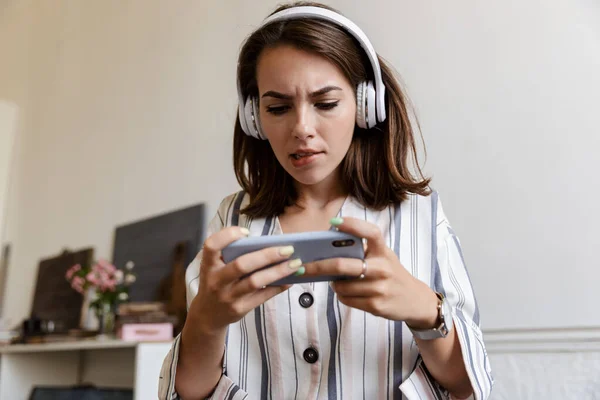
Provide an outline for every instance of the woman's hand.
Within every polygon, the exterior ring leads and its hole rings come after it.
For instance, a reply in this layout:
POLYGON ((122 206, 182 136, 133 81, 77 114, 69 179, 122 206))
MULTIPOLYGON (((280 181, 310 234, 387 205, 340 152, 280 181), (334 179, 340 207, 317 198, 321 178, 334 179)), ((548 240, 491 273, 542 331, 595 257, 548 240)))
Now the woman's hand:
POLYGON ((302 264, 299 260, 288 260, 293 253, 293 248, 271 248, 244 255, 227 264, 223 262, 221 252, 227 245, 249 234, 248 229, 237 227, 228 227, 210 236, 204 243, 199 272, 200 281, 197 295, 192 300, 182 332, 177 367, 175 387, 182 398, 207 398, 214 389, 222 374, 222 362, 227 326, 239 320, 251 310, 269 299, 285 290, 288 286, 273 287, 265 286, 292 273, 302 264), (278 262, 275 266, 257 271, 263 267, 278 262))
POLYGON ((301 264, 299 259, 289 259, 294 250, 292 246, 268 248, 241 256, 227 264, 222 261, 221 250, 236 240, 248 235, 248 230, 240 227, 228 227, 208 237, 204 244, 200 268, 200 279, 198 292, 192 301, 189 314, 195 321, 194 325, 201 333, 211 335, 223 330, 230 324, 239 320, 250 311, 276 295, 287 289, 290 285, 278 286, 266 286, 297 271, 301 264), (266 266, 278 262, 275 266, 256 271, 266 266))
POLYGON ((438 298, 428 286, 411 275, 400 262, 397 256, 386 244, 378 226, 363 220, 352 218, 346 218, 342 220, 335 218, 331 222, 341 231, 366 239, 367 243, 365 258, 366 268, 363 278, 359 278, 364 271, 363 260, 344 258, 333 258, 305 264, 306 276, 325 275, 341 275, 357 277, 355 279, 341 280, 332 282, 332 288, 337 293, 339 301, 348 306, 353 307, 390 320, 404 321, 411 327, 417 329, 433 328, 436 323, 438 298))

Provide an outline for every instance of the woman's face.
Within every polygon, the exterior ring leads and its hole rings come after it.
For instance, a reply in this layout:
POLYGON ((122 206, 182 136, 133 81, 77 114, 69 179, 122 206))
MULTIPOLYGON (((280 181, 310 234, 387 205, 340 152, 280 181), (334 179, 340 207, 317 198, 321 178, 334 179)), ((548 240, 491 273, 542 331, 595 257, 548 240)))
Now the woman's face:
POLYGON ((280 164, 295 180, 304 185, 314 185, 330 179, 337 179, 337 169, 348 151, 354 132, 356 109, 355 90, 337 66, 319 55, 303 51, 288 45, 282 45, 274 48, 264 49, 259 58, 257 68, 257 79, 260 109, 260 119, 263 130, 280 164))

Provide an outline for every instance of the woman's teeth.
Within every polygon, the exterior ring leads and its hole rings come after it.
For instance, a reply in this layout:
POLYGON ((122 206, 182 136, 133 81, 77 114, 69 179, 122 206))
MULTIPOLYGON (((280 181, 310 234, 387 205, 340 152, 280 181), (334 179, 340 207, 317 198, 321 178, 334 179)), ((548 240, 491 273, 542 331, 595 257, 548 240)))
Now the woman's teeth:
POLYGON ((298 153, 296 154, 292 154, 292 157, 297 160, 303 157, 309 156, 317 153, 298 153))

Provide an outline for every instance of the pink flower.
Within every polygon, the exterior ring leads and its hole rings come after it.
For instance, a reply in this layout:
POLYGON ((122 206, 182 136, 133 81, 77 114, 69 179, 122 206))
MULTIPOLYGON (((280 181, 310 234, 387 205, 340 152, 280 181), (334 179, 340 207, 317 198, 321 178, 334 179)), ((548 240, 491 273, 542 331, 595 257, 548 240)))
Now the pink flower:
POLYGON ((99 284, 105 288, 110 280, 110 277, 108 273, 105 271, 100 271, 98 274, 99 284))
POLYGON ((81 285, 77 285, 76 284, 72 285, 73 289, 80 293, 81 294, 85 293, 84 292, 83 287, 81 285))
POLYGON ((105 288, 109 291, 114 292, 116 288, 114 281, 110 281, 106 284, 105 288))
POLYGON ((81 270, 81 266, 80 264, 76 264, 69 269, 66 274, 66 278, 67 280, 71 280, 72 279, 74 274, 78 271, 81 270))
POLYGON ((77 277, 74 277, 73 281, 74 283, 83 285, 85 283, 85 279, 79 276, 75 276, 77 277))
POLYGON ((99 268, 100 269, 106 272, 111 274, 115 272, 116 271, 116 267, 105 259, 99 259, 97 265, 99 268))
POLYGON ((97 269, 94 273, 95 277, 95 285, 99 291, 105 292, 108 291, 114 291, 116 288, 116 281, 113 275, 104 270, 97 269))
POLYGON ((93 270, 86 275, 86 279, 90 284, 94 286, 98 286, 99 282, 98 280, 98 276, 93 270))
POLYGON ((83 294, 85 281, 82 277, 78 276, 77 276, 75 277, 74 277, 71 283, 72 288, 79 292, 83 294))

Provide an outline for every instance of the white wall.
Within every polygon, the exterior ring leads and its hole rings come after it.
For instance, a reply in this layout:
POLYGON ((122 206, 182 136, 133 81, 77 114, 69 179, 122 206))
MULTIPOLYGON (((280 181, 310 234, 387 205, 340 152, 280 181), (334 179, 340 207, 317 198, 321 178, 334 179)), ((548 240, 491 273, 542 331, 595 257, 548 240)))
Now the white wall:
MULTIPOLYGON (((594 174, 600 167, 596 150, 600 144, 600 3, 593 0, 419 2, 374 0, 370 2, 328 1, 364 28, 379 52, 400 71, 419 115, 428 151, 426 170, 434 176, 433 186, 440 191, 447 212, 463 244, 486 332, 501 336, 508 330, 600 327, 600 315, 594 309, 600 266, 595 252, 600 215, 594 208, 600 193, 600 185, 594 174)), ((201 201, 207 203, 211 215, 221 197, 237 189, 231 168, 231 137, 236 105, 235 64, 240 41, 278 2, 266 0, 252 2, 207 0, 200 2, 123 1, 70 2, 65 0, 49 3, 24 0, 0 3, 0 97, 19 106, 19 136, 9 202, 7 237, 15 244, 5 310, 16 321, 29 313, 37 261, 66 247, 96 246, 97 256, 110 256, 114 225, 201 201)))
POLYGON ((7 206, 7 196, 9 184, 10 169, 13 158, 12 157, 18 112, 18 110, 15 104, 4 101, 0 99, 0 243, 2 243, 4 228, 4 223, 5 213, 7 206))
POLYGON ((596 1, 568 0, 511 0, 491 2, 400 2, 396 12, 378 13, 376 18, 357 12, 361 6, 354 7, 354 14, 373 34, 378 49, 398 67, 417 106, 429 152, 427 168, 434 176, 433 184, 439 190, 451 222, 460 236, 482 311, 483 325, 489 329, 541 328, 600 325, 600 316, 593 307, 597 283, 600 279, 600 262, 596 254, 600 213, 594 211, 600 192, 600 185, 593 172, 600 170, 600 160, 598 156, 600 115, 600 3, 596 1))
MULTIPOLYGON (((7 201, 8 194, 10 173, 13 160, 12 153, 13 155, 14 144, 18 115, 18 109, 15 104, 0 99, 0 318, 2 318, 3 312, 3 298, 2 293, 4 292, 7 262, 5 266, 5 261, 9 262, 9 255, 4 253, 5 220, 8 200, 7 201)), ((1 321, 0 326, 4 326, 1 321)))
POLYGON ((232 11, 214 1, 166 7, 163 2, 63 2, 48 3, 9 2, 0 23, 0 46, 3 57, 0 78, 0 96, 15 102, 21 107, 23 127, 15 168, 15 190, 11 192, 8 237, 14 244, 14 254, 9 277, 6 311, 15 321, 29 313, 37 264, 40 258, 58 253, 65 245, 74 248, 95 245, 97 256, 111 257, 114 225, 198 202, 207 202, 212 213, 219 198, 237 188, 230 165, 231 130, 235 111, 235 63, 237 47, 243 36, 222 23, 232 11), (217 48, 212 37, 222 37, 217 48))
POLYGON ((496 377, 500 376, 503 378, 496 380, 491 398, 497 400, 532 399, 557 400, 571 399, 576 400, 596 400, 600 391, 600 352, 593 352, 577 353, 567 352, 522 354, 490 354, 491 363, 496 377))
POLYGON ((495 383, 491 398, 497 400, 530 399, 559 400, 567 399, 588 400, 597 400, 600 393, 600 329, 578 329, 534 330, 495 334, 489 332, 486 336, 486 344, 495 379, 495 383))

